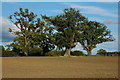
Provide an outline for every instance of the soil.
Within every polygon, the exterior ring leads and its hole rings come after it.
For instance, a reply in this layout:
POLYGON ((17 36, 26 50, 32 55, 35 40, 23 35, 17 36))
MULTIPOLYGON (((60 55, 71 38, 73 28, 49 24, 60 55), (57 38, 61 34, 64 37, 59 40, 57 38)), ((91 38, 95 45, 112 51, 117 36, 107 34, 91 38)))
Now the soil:
POLYGON ((110 57, 96 56, 92 57, 86 56, 82 56, 80 57, 69 57, 71 58, 63 57, 6 57, 2 58, 2 77, 5 78, 117 78, 118 76, 118 57, 110 57))

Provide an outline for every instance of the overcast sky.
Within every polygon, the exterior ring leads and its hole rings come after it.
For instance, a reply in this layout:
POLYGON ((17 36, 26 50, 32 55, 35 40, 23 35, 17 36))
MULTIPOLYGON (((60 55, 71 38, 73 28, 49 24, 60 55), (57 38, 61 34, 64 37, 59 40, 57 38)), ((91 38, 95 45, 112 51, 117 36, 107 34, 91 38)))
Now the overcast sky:
MULTIPOLYGON (((66 8, 70 8, 70 7, 78 9, 84 16, 88 17, 89 20, 98 21, 105 24, 112 32, 112 34, 116 40, 112 42, 103 43, 98 45, 97 44, 97 48, 93 50, 93 54, 95 54, 97 50, 102 48, 107 50, 108 51, 118 51, 118 3, 116 2, 3 2, 2 5, 2 16, 0 16, 0 19, 2 19, 2 22, 1 21, 0 23, 2 23, 2 29, 0 32, 2 32, 2 43, 0 43, 0 44, 5 45, 11 43, 13 41, 14 35, 13 35, 8 32, 8 28, 15 28, 15 26, 9 21, 8 16, 19 10, 19 8, 27 8, 31 11, 32 11, 40 17, 40 14, 46 14, 48 16, 54 16, 62 13, 63 9, 66 8)), ((79 43, 73 50, 82 50, 82 48, 79 43)))

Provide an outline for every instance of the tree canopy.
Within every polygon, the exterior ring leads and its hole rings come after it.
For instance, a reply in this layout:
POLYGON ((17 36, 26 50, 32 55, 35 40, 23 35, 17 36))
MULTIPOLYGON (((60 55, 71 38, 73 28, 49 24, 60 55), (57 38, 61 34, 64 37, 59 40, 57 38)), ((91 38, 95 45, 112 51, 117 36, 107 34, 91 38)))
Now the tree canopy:
POLYGON ((104 42, 110 42, 114 40, 113 36, 111 35, 111 31, 108 29, 107 28, 104 24, 94 21, 89 21, 80 25, 81 26, 80 29, 81 34, 80 35, 79 41, 81 44, 84 50, 85 50, 88 52, 88 56, 89 55, 93 54, 91 53, 92 49, 96 48, 96 45, 104 42))
POLYGON ((9 32, 14 33, 15 35, 14 42, 8 46, 12 47, 14 52, 15 52, 26 55, 27 56, 34 53, 34 54, 39 53, 36 55, 43 55, 43 56, 47 55, 48 52, 55 49, 55 45, 59 50, 65 48, 65 52, 64 56, 70 56, 71 49, 75 47, 76 46, 78 42, 82 45, 83 49, 87 51, 89 56, 90 54, 91 56, 93 48, 96 48, 96 45, 105 42, 109 42, 114 40, 113 36, 111 35, 111 31, 103 24, 99 22, 95 21, 89 21, 88 18, 87 18, 81 14, 79 10, 77 10, 74 8, 67 8, 63 10, 63 14, 52 16, 41 15, 42 19, 37 17, 37 16, 34 12, 30 12, 28 9, 24 9, 20 8, 18 12, 15 12, 12 16, 11 14, 9 18, 13 24, 15 24, 18 30, 17 31, 13 29, 9 28, 9 32), (33 50, 37 50, 38 51, 33 51, 33 50))
POLYGON ((49 17, 45 15, 41 17, 50 24, 54 26, 55 30, 58 31, 54 34, 55 40, 55 46, 56 44, 58 48, 62 48, 65 47, 66 49, 65 56, 70 56, 70 51, 72 47, 76 46, 78 41, 77 42, 78 38, 77 40, 79 34, 79 30, 78 32, 79 26, 80 24, 87 21, 87 18, 83 16, 82 15, 79 11, 80 10, 75 10, 74 8, 70 8, 68 9, 64 9, 63 13, 64 11, 64 13, 60 15, 54 16, 49 17))
POLYGON ((38 16, 32 12, 28 12, 30 11, 27 9, 23 10, 25 9, 20 8, 19 11, 20 12, 16 12, 12 15, 10 15, 9 19, 14 23, 19 30, 17 31, 13 30, 10 28, 9 27, 9 31, 14 33, 16 36, 14 40, 14 41, 15 42, 8 46, 13 46, 13 48, 19 51, 21 52, 19 53, 25 53, 23 54, 28 55, 31 48, 35 47, 38 46, 36 47, 41 47, 43 48, 43 52, 47 52, 48 51, 52 49, 50 48, 54 48, 54 44, 53 46, 51 42, 52 37, 51 39, 51 32, 53 30, 49 27, 44 25, 46 24, 42 21, 41 20, 41 19, 36 17, 38 16))

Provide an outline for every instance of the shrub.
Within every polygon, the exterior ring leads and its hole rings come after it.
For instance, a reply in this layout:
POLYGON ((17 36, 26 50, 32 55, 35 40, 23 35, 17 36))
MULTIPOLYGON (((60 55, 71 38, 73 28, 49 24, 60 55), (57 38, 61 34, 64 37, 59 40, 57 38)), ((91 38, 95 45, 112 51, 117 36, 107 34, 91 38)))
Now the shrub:
POLYGON ((59 54, 61 54, 61 56, 64 56, 65 52, 66 51, 59 51, 59 54))
POLYGON ((18 54, 12 51, 3 51, 2 53, 2 57, 11 57, 18 56, 18 54))
POLYGON ((99 49, 97 52, 97 55, 102 55, 106 53, 107 51, 103 49, 99 49))
POLYGON ((71 55, 76 56, 84 56, 85 54, 81 51, 73 51, 72 50, 71 55))
MULTIPOLYGON (((65 52, 66 51, 60 51, 54 50, 49 52, 48 51, 47 56, 64 56, 65 52)), ((73 51, 72 53, 71 51, 71 55, 76 56, 84 56, 85 54, 84 55, 82 51, 73 51)))
POLYGON ((47 56, 63 56, 65 53, 65 51, 61 51, 53 50, 54 51, 49 51, 47 54, 47 56))
POLYGON ((34 48, 30 48, 29 55, 30 56, 42 56, 43 55, 43 51, 42 48, 36 47, 32 47, 34 48))

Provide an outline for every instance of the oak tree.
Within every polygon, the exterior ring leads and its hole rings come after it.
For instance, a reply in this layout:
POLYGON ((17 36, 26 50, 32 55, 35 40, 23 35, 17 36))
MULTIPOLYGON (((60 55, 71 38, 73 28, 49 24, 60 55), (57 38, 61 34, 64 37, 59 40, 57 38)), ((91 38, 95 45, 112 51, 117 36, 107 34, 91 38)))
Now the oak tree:
POLYGON ((82 15, 79 11, 80 10, 77 10, 73 8, 68 8, 70 9, 64 9, 63 14, 55 16, 51 16, 49 17, 45 15, 42 16, 43 20, 44 18, 46 22, 47 20, 47 24, 48 23, 55 27, 56 33, 54 34, 55 38, 55 42, 56 40, 55 45, 59 48, 64 48, 64 46, 66 50, 64 51, 66 51, 64 56, 70 56, 70 54, 71 48, 75 47, 77 43, 77 38, 79 33, 78 30, 79 26, 78 25, 82 23, 87 21, 87 18, 83 16, 82 15))
POLYGON ((15 50, 19 50, 21 52, 19 53, 24 53, 27 57, 29 54, 29 52, 31 48, 38 47, 42 47, 45 53, 46 52, 48 51, 52 48, 50 47, 55 47, 50 43, 51 41, 50 42, 51 38, 51 34, 48 33, 53 30, 51 30, 49 26, 48 28, 43 21, 39 18, 37 18, 37 15, 32 12, 31 13, 28 9, 24 9, 20 8, 18 12, 16 12, 12 15, 10 15, 9 19, 11 20, 14 25, 15 23, 15 27, 16 26, 18 30, 17 31, 10 28, 9 31, 10 32, 14 33, 16 35, 14 41, 15 42, 11 44, 15 50))
POLYGON ((103 24, 95 21, 89 21, 85 23, 83 23, 79 26, 81 26, 80 29, 79 41, 81 44, 83 48, 83 49, 87 51, 89 56, 92 55, 92 50, 97 47, 95 46, 97 45, 104 42, 110 42, 114 40, 113 36, 111 35, 111 31, 107 28, 108 27, 103 24))

